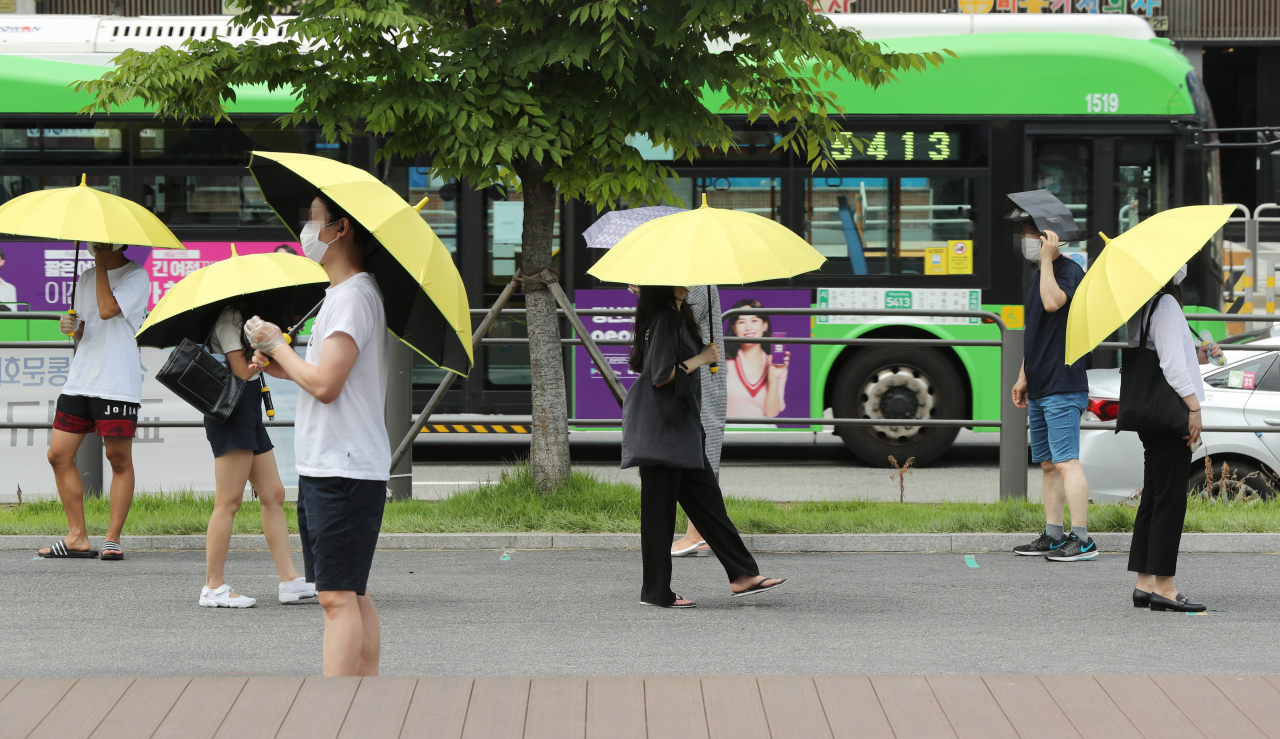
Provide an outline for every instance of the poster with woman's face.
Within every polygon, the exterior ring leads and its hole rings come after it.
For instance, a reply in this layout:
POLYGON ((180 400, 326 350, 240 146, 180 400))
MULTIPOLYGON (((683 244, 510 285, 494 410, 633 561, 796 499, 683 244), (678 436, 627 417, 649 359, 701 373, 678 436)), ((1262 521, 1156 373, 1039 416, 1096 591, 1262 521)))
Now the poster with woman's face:
MULTIPOLYGON (((810 336, 811 317, 771 314, 770 309, 812 307, 811 293, 807 290, 766 290, 733 289, 719 291, 722 312, 741 311, 724 320, 725 353, 721 371, 725 374, 728 418, 761 419, 808 417, 810 409, 810 361, 809 346, 773 342, 766 339, 805 338, 810 336), (733 337, 766 341, 743 343, 730 341, 733 337)), ((732 428, 784 428, 797 426, 785 424, 728 424, 732 428)))

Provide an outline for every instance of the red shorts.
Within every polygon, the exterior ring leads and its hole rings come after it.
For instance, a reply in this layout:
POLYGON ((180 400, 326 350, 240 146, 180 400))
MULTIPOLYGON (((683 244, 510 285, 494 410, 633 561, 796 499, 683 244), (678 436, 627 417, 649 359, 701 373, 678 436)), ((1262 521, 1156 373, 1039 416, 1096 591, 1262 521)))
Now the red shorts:
POLYGON ((86 434, 94 432, 103 437, 135 437, 140 404, 92 397, 62 394, 58 398, 53 428, 75 434, 86 434))

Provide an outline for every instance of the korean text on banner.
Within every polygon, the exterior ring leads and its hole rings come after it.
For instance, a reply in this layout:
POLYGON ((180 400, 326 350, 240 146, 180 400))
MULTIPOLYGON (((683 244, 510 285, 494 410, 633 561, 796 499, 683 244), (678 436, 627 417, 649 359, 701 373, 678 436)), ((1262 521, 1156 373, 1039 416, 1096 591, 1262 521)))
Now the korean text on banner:
MULTIPOLYGON (((976 289, 900 289, 878 288, 819 288, 817 307, 841 310, 872 309, 877 310, 981 310, 981 291, 976 289)), ((899 323, 923 325, 975 325, 980 323, 980 318, 907 315, 901 317, 868 315, 818 315, 817 324, 860 324, 899 323)))

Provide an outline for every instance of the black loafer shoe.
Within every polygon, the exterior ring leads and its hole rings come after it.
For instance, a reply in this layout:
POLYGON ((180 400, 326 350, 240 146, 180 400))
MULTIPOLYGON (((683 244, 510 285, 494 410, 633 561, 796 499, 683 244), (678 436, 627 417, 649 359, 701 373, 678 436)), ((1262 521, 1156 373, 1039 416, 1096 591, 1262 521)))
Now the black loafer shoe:
POLYGON ((1136 608, 1144 608, 1150 606, 1151 593, 1134 588, 1132 595, 1133 606, 1136 608))
POLYGON ((1200 603, 1192 602, 1185 596, 1179 593, 1176 600, 1171 600, 1156 593, 1150 593, 1150 606, 1152 611, 1198 612, 1203 612, 1207 610, 1206 606, 1200 603))

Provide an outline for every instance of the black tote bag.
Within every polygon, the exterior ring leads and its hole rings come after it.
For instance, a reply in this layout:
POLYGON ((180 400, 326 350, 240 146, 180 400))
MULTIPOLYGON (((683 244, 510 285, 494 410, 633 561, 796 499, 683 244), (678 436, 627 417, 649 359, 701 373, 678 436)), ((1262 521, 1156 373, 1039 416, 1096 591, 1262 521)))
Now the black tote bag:
POLYGON ((1138 347, 1122 349, 1121 387, 1116 431, 1132 431, 1151 434, 1174 434, 1184 436, 1189 434, 1189 410, 1183 400, 1169 384, 1161 368, 1157 351, 1146 347, 1146 340, 1158 295, 1143 309, 1147 311, 1146 319, 1142 321, 1138 347))
POLYGON ((205 415, 220 423, 225 423, 240 401, 247 383, 232 372, 201 345, 184 338, 157 374, 158 381, 205 415))

